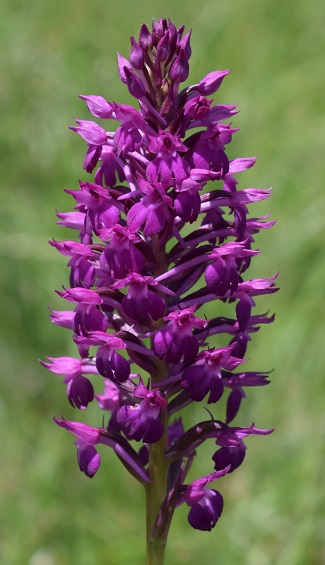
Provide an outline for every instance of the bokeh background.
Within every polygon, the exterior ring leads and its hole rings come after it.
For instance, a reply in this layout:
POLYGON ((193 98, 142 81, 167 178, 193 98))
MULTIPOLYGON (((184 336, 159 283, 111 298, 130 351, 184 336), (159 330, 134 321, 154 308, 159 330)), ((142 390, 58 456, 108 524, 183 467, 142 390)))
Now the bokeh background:
MULTIPOLYGON (((241 187, 274 187, 273 198, 255 207, 256 215, 268 213, 279 221, 273 230, 260 234, 257 244, 263 253, 253 263, 252 276, 270 276, 279 269, 281 292, 260 301, 258 311, 276 311, 276 322, 255 335, 249 351, 252 369, 273 370, 271 386, 250 392, 237 424, 276 427, 273 436, 249 438, 246 462, 239 471, 219 482, 226 503, 221 521, 211 534, 195 532, 187 524, 185 507, 176 511, 167 553, 167 564, 268 565, 317 565, 325 563, 324 412, 325 393, 324 292, 325 279, 324 110, 325 12, 323 2, 315 0, 254 0, 150 1, 68 0, 0 0, 1 77, 0 82, 0 157, 1 169, 0 244, 1 332, 0 355, 1 388, 0 407, 1 463, 0 469, 1 561, 4 565, 115 565, 144 563, 144 493, 109 450, 102 450, 103 466, 91 482, 78 471, 72 437, 52 423, 52 415, 78 419, 67 403, 61 379, 39 367, 38 357, 75 354, 68 332, 49 323, 48 309, 65 307, 53 291, 68 282, 65 261, 46 241, 51 238, 64 239, 70 236, 55 224, 55 210, 68 211, 73 203, 62 188, 77 188, 77 179, 86 177, 82 167, 85 143, 68 129, 73 117, 90 118, 78 94, 99 94, 118 102, 130 103, 130 97, 117 76, 116 51, 129 56, 129 35, 137 35, 142 21, 150 25, 152 18, 170 17, 175 24, 193 28, 190 82, 194 83, 211 70, 232 68, 215 98, 220 103, 237 103, 241 112, 233 121, 240 129, 229 148, 230 157, 260 155, 255 167, 239 176, 241 187)), ((210 449, 199 450, 195 475, 210 471, 210 449)), ((202 409, 194 416, 205 419, 202 409)))

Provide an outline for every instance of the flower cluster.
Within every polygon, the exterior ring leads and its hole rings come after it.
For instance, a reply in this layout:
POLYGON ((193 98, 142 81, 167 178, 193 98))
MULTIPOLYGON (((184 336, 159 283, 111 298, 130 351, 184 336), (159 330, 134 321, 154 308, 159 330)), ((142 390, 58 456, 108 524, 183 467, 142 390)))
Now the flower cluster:
POLYGON ((75 435, 80 469, 91 478, 101 465, 97 444, 110 446, 131 474, 146 486, 153 480, 149 451, 156 445, 163 445, 164 466, 167 470, 164 498, 154 526, 157 532, 164 529, 170 511, 183 502, 189 506, 188 522, 196 529, 209 530, 214 527, 222 511, 223 500, 219 491, 209 488, 209 483, 233 471, 244 461, 246 447, 242 438, 252 434, 269 434, 272 430, 231 426, 245 395, 246 387, 267 385, 268 373, 247 371, 243 368, 248 342, 261 325, 270 323, 274 317, 252 313, 256 296, 275 292, 275 278, 248 279, 246 273, 252 258, 260 252, 253 248, 256 233, 274 224, 266 218, 248 217, 248 205, 269 197, 271 191, 252 188, 238 189, 236 175, 254 164, 255 157, 229 160, 225 150, 236 130, 228 121, 237 111, 234 105, 215 104, 209 96, 217 91, 230 70, 210 72, 197 84, 179 89, 189 75, 190 35, 164 19, 153 23, 151 32, 143 25, 137 42, 132 36, 130 58, 118 57, 119 76, 140 107, 109 102, 101 96, 81 96, 94 117, 110 121, 109 130, 93 121, 78 120, 73 128, 88 144, 83 169, 94 174, 93 181, 81 181, 79 190, 65 190, 76 201, 73 212, 58 213, 59 224, 79 232, 79 241, 51 242, 58 251, 69 258, 70 286, 57 293, 75 306, 74 310, 52 311, 51 322, 71 330, 80 356, 52 358, 43 363, 53 373, 64 375, 69 404, 83 411, 94 400, 108 417, 105 425, 94 427, 78 422, 55 419, 56 423, 75 435), (186 478, 198 447, 209 438, 217 443, 209 474, 188 484, 186 478), (185 431, 178 413, 183 407, 202 401, 210 405, 211 417, 185 431), (224 422, 214 417, 218 402, 226 394, 227 398, 224 422), (218 306, 229 303, 229 317, 218 316, 218 306), (118 123, 116 131, 111 131, 111 120, 118 123), (97 388, 102 382, 102 394, 95 394, 97 388))

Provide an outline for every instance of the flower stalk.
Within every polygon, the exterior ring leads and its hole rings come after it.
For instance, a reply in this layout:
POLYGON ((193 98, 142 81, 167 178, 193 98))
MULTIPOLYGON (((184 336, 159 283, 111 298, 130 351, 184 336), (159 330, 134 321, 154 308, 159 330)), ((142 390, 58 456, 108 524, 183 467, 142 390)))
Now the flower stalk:
POLYGON ((167 487, 167 478, 169 466, 169 461, 165 457, 167 442, 167 434, 168 424, 166 414, 165 416, 166 422, 164 426, 165 430, 163 435, 159 441, 150 445, 149 450, 149 466, 148 468, 151 482, 146 485, 146 536, 147 558, 147 565, 160 565, 164 563, 164 559, 168 530, 163 533, 166 535, 160 535, 155 532, 155 525, 166 495, 167 487))
POLYGON ((237 113, 235 105, 215 104, 209 97, 218 91, 229 70, 212 71, 197 84, 180 89, 189 75, 190 34, 164 19, 153 22, 151 31, 143 24, 137 41, 132 36, 130 58, 118 57, 119 75, 139 107, 112 103, 97 95, 80 96, 94 117, 119 124, 114 132, 92 121, 78 119, 72 128, 88 143, 83 169, 94 177, 89 181, 79 181, 79 190, 65 190, 76 201, 73 211, 57 214, 59 225, 78 231, 79 239, 50 243, 69 260, 70 286, 57 293, 75 308, 50 313, 52 322, 71 331, 77 351, 77 357, 50 357, 42 364, 55 374, 63 375, 69 403, 78 410, 85 410, 93 401, 104 414, 102 427, 54 418, 56 423, 74 435, 80 470, 92 479, 101 465, 98 444, 110 447, 133 477, 144 486, 146 495, 147 565, 163 565, 168 533, 174 510, 183 503, 189 507, 188 521, 193 528, 208 532, 214 528, 222 512, 223 498, 219 491, 209 486, 240 466, 245 458, 246 446, 243 440, 250 435, 267 435, 273 430, 232 426, 249 387, 268 385, 268 372, 245 371, 246 351, 252 336, 262 325, 271 323, 275 317, 254 313, 256 296, 276 293, 275 277, 251 279, 245 274, 259 250, 255 249, 255 237, 259 230, 271 228, 275 222, 249 216, 249 205, 270 197, 270 190, 238 187, 237 174, 255 165, 255 157, 229 160, 225 150, 236 131, 229 120, 237 113), (201 443, 215 441, 216 447, 209 473, 191 482, 186 479, 201 443), (195 403, 208 404, 211 420, 202 420, 185 431, 180 412, 195 403), (218 401, 227 394, 226 413, 222 414, 218 401), (227 303, 229 315, 223 317, 217 309, 227 303), (220 334, 227 342, 226 346, 219 345, 220 334))

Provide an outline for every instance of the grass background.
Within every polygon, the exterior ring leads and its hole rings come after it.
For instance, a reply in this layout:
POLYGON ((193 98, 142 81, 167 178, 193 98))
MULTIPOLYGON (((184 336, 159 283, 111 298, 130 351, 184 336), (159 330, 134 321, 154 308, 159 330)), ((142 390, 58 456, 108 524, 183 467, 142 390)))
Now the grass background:
MULTIPOLYGON (((144 551, 143 528, 144 503, 142 490, 122 469, 110 451, 102 451, 103 462, 99 474, 90 482, 77 468, 72 438, 52 424, 52 415, 77 418, 68 406, 60 379, 43 370, 37 363, 38 357, 74 354, 67 331, 50 325, 47 307, 63 307, 53 290, 68 282, 64 259, 46 244, 48 239, 67 237, 55 223, 55 209, 69 211, 72 201, 61 189, 77 187, 77 179, 83 176, 84 143, 68 129, 73 117, 88 118, 86 109, 76 94, 100 94, 118 102, 131 102, 125 88, 117 79, 116 50, 128 57, 130 35, 136 35, 142 22, 150 23, 152 18, 170 17, 175 24, 193 28, 191 84, 213 69, 232 68, 216 98, 219 103, 237 103, 241 112, 233 121, 240 129, 231 145, 230 158, 260 154, 256 166, 239 177, 241 186, 274 187, 273 198, 255 208, 256 214, 269 212, 279 221, 273 231, 260 234, 257 244, 264 252, 254 260, 253 276, 269 276, 279 269, 281 293, 259 301, 260 309, 276 310, 276 323, 255 335, 249 353, 255 369, 274 369, 270 387, 250 392, 238 424, 277 428, 271 437, 248 439, 247 459, 239 471, 219 483, 226 502, 222 519, 211 534, 195 532, 187 524, 185 507, 177 511, 170 536, 166 564, 269 565, 318 565, 325 562, 324 415, 325 384, 324 301, 325 260, 324 247, 325 205, 323 185, 325 170, 324 147, 324 5, 318 0, 240 0, 156 2, 126 0, 122 2, 69 0, 0 0, 0 46, 1 70, 0 93, 0 159, 1 173, 0 242, 1 333, 0 338, 1 380, 0 413, 1 445, 0 511, 1 561, 4 565, 103 565, 142 564, 144 551)), ((208 448, 202 448, 197 459, 196 474, 210 471, 208 448)))

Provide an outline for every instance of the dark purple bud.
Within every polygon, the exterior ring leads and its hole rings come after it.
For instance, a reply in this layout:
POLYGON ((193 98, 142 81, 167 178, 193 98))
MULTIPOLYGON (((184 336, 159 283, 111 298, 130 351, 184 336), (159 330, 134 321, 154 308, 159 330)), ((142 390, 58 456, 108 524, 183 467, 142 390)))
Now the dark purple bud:
POLYGON ((170 51, 169 44, 170 44, 170 40, 169 35, 165 34, 160 40, 157 47, 157 61, 159 61, 159 63, 166 61, 169 55, 170 51))
POLYGON ((170 71, 170 75, 173 81, 177 83, 184 82, 188 78, 189 70, 188 58, 184 50, 185 49, 181 49, 177 57, 173 63, 170 71))
POLYGON ((140 31, 139 37, 139 41, 140 45, 145 52, 149 49, 148 48, 152 45, 152 37, 150 32, 145 24, 142 24, 140 31))
POLYGON ((157 46, 159 42, 164 35, 167 29, 167 22, 165 18, 163 18, 154 23, 153 21, 152 30, 152 35, 154 43, 157 46))
POLYGON ((144 64, 144 53, 142 48, 136 41, 133 36, 130 39, 131 43, 130 62, 133 68, 137 69, 138 70, 142 69, 144 64))
POLYGON ((169 60, 173 54, 176 48, 178 34, 175 26, 169 19, 168 21, 168 27, 169 45, 170 55, 169 60))
POLYGON ((140 78, 135 74, 133 70, 131 70, 127 67, 125 67, 124 70, 124 74, 126 78, 126 82, 130 93, 133 96, 138 99, 142 99, 146 94, 146 90, 140 78))
POLYGON ((189 60, 192 52, 190 44, 191 30, 182 38, 182 39, 180 43, 180 47, 184 52, 184 54, 187 60, 189 60))

